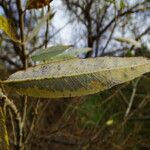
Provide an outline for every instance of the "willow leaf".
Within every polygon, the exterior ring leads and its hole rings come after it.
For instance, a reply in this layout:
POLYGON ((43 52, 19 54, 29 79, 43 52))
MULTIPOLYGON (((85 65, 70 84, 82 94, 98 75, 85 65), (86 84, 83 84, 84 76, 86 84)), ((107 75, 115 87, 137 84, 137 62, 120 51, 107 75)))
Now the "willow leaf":
POLYGON ((61 61, 72 59, 79 56, 83 54, 87 54, 89 52, 93 50, 90 48, 80 48, 78 49, 72 48, 69 49, 60 54, 50 58, 48 61, 48 62, 52 62, 61 61))
POLYGON ((17 35, 13 27, 11 20, 3 16, 0 16, 0 30, 4 31, 9 37, 10 39, 16 42, 20 42, 17 37, 17 35))
POLYGON ((31 58, 33 59, 31 60, 38 61, 46 61, 50 62, 61 61, 65 60, 72 59, 82 54, 86 54, 88 52, 93 50, 90 48, 79 48, 81 49, 69 48, 72 46, 56 45, 58 46, 53 46, 49 48, 42 50, 40 50, 32 54, 31 58))
POLYGON ((32 54, 31 56, 32 60, 37 61, 45 61, 51 59, 51 57, 53 57, 62 53, 70 47, 69 45, 56 45, 58 46, 53 46, 45 49, 43 50, 39 50, 32 54))
POLYGON ((133 39, 129 38, 118 37, 120 38, 115 38, 115 40, 118 40, 116 41, 127 43, 132 45, 136 47, 141 47, 141 43, 133 39))
POLYGON ((49 63, 30 68, 25 71, 20 71, 10 76, 8 80, 2 82, 3 83, 17 90, 20 94, 37 97, 53 98, 70 97, 82 96, 84 95, 93 94, 103 90, 108 89, 114 86, 134 79, 144 74, 145 73, 150 72, 150 60, 142 57, 129 58, 109 57, 98 57, 100 58, 78 59, 71 59, 67 61, 56 62, 54 63, 49 63))

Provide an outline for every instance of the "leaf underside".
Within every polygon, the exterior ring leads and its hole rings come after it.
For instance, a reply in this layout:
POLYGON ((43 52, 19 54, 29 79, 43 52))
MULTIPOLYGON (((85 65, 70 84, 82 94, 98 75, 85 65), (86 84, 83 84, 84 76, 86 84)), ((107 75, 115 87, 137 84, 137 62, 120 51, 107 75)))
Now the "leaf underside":
POLYGON ((48 60, 52 57, 53 57, 62 53, 71 46, 60 45, 56 45, 58 46, 53 46, 45 49, 43 50, 36 51, 36 52, 32 54, 31 58, 33 59, 31 60, 38 61, 44 61, 48 60))
POLYGON ((20 71, 10 76, 8 80, 2 82, 16 90, 21 94, 36 97, 51 98, 71 97, 82 96, 92 94, 108 89, 114 86, 134 79, 144 74, 145 73, 150 72, 150 60, 142 57, 129 58, 109 57, 98 57, 100 58, 78 59, 71 59, 71 60, 45 64, 34 67, 29 68, 25 71, 20 71))
POLYGON ((76 48, 78 49, 74 48, 71 48, 67 50, 60 54, 50 58, 48 61, 49 62, 54 62, 67 60, 77 58, 82 57, 82 55, 86 55, 88 52, 92 52, 92 49, 90 48, 76 48))
POLYGON ((90 48, 79 48, 81 49, 72 48, 71 46, 67 45, 56 45, 58 46, 53 46, 46 49, 37 51, 31 55, 31 59, 34 61, 45 61, 52 62, 61 61, 65 60, 72 59, 79 56, 79 55, 88 53, 89 52, 93 50, 90 48))

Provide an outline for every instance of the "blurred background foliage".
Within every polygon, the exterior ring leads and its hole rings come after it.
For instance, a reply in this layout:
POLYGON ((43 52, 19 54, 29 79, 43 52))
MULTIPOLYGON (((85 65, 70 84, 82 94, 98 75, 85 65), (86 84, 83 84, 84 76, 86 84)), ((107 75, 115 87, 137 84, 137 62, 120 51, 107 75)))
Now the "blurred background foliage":
MULTIPOLYGON (((25 146, 25 150, 48 150, 46 149, 58 150, 62 149, 69 150, 105 150, 109 149, 116 150, 146 150, 150 149, 150 74, 146 74, 140 78, 137 83, 137 79, 129 83, 117 86, 107 91, 86 97, 61 99, 55 100, 28 98, 27 106, 27 115, 24 130, 24 140, 28 137, 25 146)), ((58 0, 54 0, 51 4, 51 9, 55 14, 52 20, 46 23, 46 26, 42 28, 36 37, 26 45, 29 67, 36 64, 30 60, 30 54, 35 51, 44 47, 58 43, 65 43, 74 45, 76 47, 93 47, 93 54, 89 53, 84 57, 113 56, 129 56, 127 57, 139 56, 150 57, 150 0, 106 0, 58 0), (136 47, 132 45, 118 42, 113 39, 117 37, 129 37, 138 41, 142 44, 142 47, 136 47), (70 40, 67 40, 68 33, 70 40)), ((0 79, 4 80, 12 73, 23 68, 23 54, 19 45, 9 39, 2 33, 0 36, 0 79)), ((0 0, 0 13, 5 16, 11 19, 17 34, 19 38, 19 20, 18 11, 15 0, 0 0)), ((44 8, 27 10, 25 16, 25 34, 28 35, 36 24, 38 19, 42 17, 50 8, 50 6, 45 6, 44 8)), ((2 87, 13 101, 21 112, 23 108, 22 97, 7 87, 2 87)), ((11 149, 15 149, 15 144, 14 140, 12 114, 8 111, 7 125, 9 130, 10 144, 11 149)), ((25 7, 26 1, 23 1, 25 7)))

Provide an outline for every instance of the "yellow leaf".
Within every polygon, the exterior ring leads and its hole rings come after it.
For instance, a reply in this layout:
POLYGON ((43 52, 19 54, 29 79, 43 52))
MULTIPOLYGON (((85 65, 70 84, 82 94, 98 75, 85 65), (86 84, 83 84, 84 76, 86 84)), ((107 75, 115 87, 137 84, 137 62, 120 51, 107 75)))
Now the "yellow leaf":
POLYGON ((29 68, 25 71, 20 71, 10 76, 8 80, 1 82, 10 86, 16 90, 21 94, 31 96, 37 97, 52 98, 71 97, 82 96, 99 92, 110 88, 114 86, 134 79, 144 74, 145 73, 150 72, 150 60, 146 58, 140 57, 123 58, 115 57, 98 57, 100 58, 78 59, 72 59, 65 61, 56 62, 44 64, 29 68))
POLYGON ((107 121, 106 124, 108 126, 109 126, 113 125, 114 121, 115 120, 111 119, 107 121))
POLYGON ((16 42, 20 42, 19 41, 17 37, 17 35, 10 20, 10 19, 5 18, 4 16, 0 16, 0 30, 3 30, 11 39, 12 40, 16 42))
POLYGON ((9 150, 9 145, 8 136, 6 128, 5 120, 5 116, 3 112, 1 106, 0 108, 0 150, 9 150))

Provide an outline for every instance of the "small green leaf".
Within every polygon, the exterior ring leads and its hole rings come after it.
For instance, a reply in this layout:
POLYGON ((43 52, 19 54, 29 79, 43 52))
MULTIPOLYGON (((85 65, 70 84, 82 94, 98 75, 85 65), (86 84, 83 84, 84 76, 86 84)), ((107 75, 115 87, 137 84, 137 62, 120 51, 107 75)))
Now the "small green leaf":
POLYGON ((89 52, 93 50, 90 48, 80 48, 78 49, 72 48, 69 49, 60 54, 50 58, 48 61, 48 62, 52 62, 61 61, 72 59, 79 56, 83 54, 87 54, 89 52))
POLYGON ((42 50, 37 51, 31 55, 32 60, 37 61, 44 61, 51 62, 62 61, 72 59, 77 57, 83 54, 85 54, 93 50, 90 48, 81 48, 77 49, 75 48, 71 48, 71 46, 67 46, 59 45, 57 46, 53 46, 49 48, 42 50))
POLYGON ((12 23, 10 19, 3 17, 5 16, 0 16, 0 30, 3 30, 9 37, 9 38, 15 42, 19 42, 20 44, 20 42, 17 37, 17 35, 13 27, 12 23))
POLYGON ((123 10, 126 6, 126 5, 124 1, 125 0, 121 0, 120 3, 120 9, 123 10))
POLYGON ((58 46, 53 46, 43 50, 39 50, 34 53, 31 55, 31 59, 35 61, 45 61, 49 60, 53 57, 62 53, 70 47, 69 45, 56 45, 58 46))

